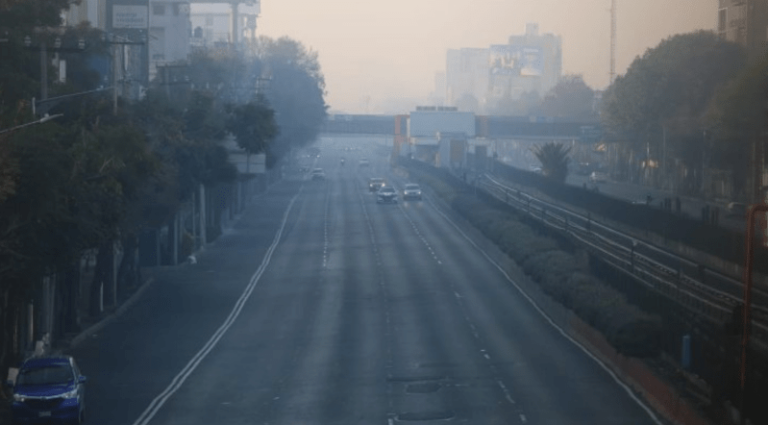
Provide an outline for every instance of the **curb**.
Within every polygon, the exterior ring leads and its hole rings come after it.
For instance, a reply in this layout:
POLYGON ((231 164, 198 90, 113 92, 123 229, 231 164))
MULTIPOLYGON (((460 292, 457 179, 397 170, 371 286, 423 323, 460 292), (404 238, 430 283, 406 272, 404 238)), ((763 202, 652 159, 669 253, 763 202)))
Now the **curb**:
POLYGON ((154 282, 154 278, 150 277, 141 285, 137 291, 133 294, 121 305, 113 312, 106 317, 82 331, 70 341, 67 348, 70 349, 74 348, 86 339, 99 331, 118 318, 134 305, 152 284, 154 282))

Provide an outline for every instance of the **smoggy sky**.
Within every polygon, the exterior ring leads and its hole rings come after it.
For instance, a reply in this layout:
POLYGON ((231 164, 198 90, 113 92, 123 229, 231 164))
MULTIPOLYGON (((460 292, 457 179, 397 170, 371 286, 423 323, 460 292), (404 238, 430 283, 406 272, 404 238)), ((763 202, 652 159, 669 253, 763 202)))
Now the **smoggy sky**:
MULTIPOLYGON (((590 87, 603 89, 609 82, 610 0, 282 0, 262 0, 257 32, 272 37, 289 36, 318 52, 327 87, 327 101, 332 109, 349 112, 390 112, 398 98, 424 103, 434 88, 434 73, 445 70, 446 50, 451 48, 480 47, 506 43, 509 35, 524 34, 526 22, 539 22, 539 32, 562 35, 563 73, 581 73, 590 87)), ((617 73, 623 74, 634 58, 670 35, 716 27, 717 0, 617 0, 617 73)))

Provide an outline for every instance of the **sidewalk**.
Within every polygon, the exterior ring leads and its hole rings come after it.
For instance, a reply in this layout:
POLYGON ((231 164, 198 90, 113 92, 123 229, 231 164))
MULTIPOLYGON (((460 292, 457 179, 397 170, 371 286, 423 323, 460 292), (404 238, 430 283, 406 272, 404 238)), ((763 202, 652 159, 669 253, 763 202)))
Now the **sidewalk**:
POLYGON ((672 212, 676 211, 675 199, 679 198, 681 202, 681 213, 695 220, 702 220, 702 209, 706 206, 719 209, 719 226, 740 232, 744 231, 746 224, 746 220, 733 217, 728 217, 727 202, 720 200, 707 200, 699 198, 675 194, 671 192, 630 182, 624 182, 610 181, 606 183, 595 184, 588 181, 588 176, 568 175, 567 184, 574 186, 581 187, 585 184, 590 188, 596 186, 600 193, 630 202, 643 202, 650 195, 652 199, 651 205, 661 209, 661 204, 666 197, 672 200, 672 212))

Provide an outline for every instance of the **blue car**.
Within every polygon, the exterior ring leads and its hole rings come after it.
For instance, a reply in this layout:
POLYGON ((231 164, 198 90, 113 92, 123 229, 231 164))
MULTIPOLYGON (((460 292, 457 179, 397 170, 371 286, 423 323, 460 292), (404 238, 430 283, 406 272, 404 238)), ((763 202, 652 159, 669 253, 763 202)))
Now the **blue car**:
POLYGON ((13 387, 12 415, 14 424, 81 424, 85 417, 85 387, 86 377, 81 374, 72 356, 57 356, 53 357, 34 358, 26 360, 20 368, 13 387))

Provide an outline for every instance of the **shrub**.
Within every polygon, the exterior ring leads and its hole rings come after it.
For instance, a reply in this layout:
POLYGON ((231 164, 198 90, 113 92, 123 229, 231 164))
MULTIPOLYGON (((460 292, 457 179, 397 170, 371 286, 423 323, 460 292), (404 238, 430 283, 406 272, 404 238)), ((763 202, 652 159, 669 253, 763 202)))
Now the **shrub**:
POLYGON ((563 251, 554 250, 544 252, 531 256, 522 264, 524 272, 536 280, 541 281, 547 277, 556 279, 561 277, 565 279, 571 274, 579 270, 575 260, 573 256, 563 251))
POLYGON ((514 222, 516 225, 508 225, 505 230, 500 246, 503 251, 519 264, 523 264, 532 256, 550 251, 557 250, 558 246, 552 239, 538 236, 528 227, 518 222, 514 222))

